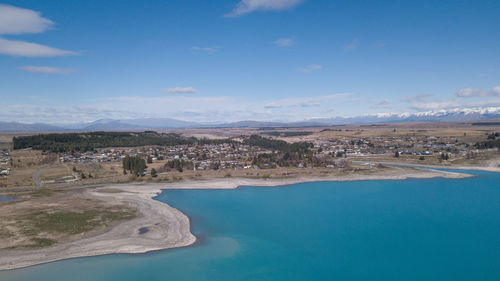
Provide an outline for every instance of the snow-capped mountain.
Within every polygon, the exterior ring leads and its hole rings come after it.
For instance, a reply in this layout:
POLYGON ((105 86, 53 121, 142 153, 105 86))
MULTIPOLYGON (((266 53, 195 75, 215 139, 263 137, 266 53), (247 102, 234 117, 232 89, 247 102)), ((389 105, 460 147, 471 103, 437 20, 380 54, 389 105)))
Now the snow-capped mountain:
POLYGON ((446 110, 429 111, 413 113, 403 112, 405 113, 382 113, 370 115, 351 117, 316 118, 308 121, 312 121, 330 125, 367 123, 410 122, 456 122, 477 121, 495 118, 500 118, 500 107, 489 107, 487 108, 466 108, 446 110))

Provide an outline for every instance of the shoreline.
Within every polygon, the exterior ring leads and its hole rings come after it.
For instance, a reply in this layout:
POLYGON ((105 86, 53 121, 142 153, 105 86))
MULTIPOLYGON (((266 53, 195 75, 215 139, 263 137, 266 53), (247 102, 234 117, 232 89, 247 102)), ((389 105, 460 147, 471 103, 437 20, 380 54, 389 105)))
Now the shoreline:
POLYGON ((490 172, 500 172, 500 160, 496 159, 485 161, 487 165, 483 166, 478 166, 456 165, 452 165, 454 164, 448 166, 444 165, 429 165, 417 163, 398 162, 378 161, 374 161, 366 160, 368 161, 357 160, 353 160, 353 163, 369 163, 376 164, 378 163, 384 165, 393 166, 408 167, 412 167, 430 169, 440 169, 463 170, 485 171, 490 172))
POLYGON ((124 222, 99 235, 71 242, 40 249, 18 250, 0 250, 0 270, 12 270, 60 260, 114 254, 135 254, 181 247, 192 245, 197 241, 196 237, 191 233, 189 217, 177 209, 167 204, 154 199, 165 190, 178 189, 236 189, 241 186, 273 187, 310 182, 331 182, 377 180, 403 180, 412 178, 423 179, 441 177, 452 179, 472 177, 472 175, 460 173, 432 170, 421 168, 410 170, 395 167, 388 173, 369 175, 354 175, 326 177, 302 177, 296 178, 274 179, 221 178, 205 180, 170 183, 145 183, 111 184, 94 187, 85 192, 90 196, 94 196, 99 199, 113 200, 136 207, 141 214, 138 218, 124 222), (111 188, 120 190, 120 192, 112 193, 106 193, 101 191, 111 188), (148 228, 147 232, 141 233, 142 228, 148 228))

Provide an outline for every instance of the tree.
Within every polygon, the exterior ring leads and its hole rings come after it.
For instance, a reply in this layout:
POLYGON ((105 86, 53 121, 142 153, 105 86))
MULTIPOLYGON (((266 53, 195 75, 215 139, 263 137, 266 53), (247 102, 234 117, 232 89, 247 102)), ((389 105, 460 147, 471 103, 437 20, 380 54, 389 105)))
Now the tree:
POLYGON ((213 165, 213 170, 219 170, 220 168, 220 164, 221 166, 220 162, 214 162, 213 165))
POLYGON ((157 173, 156 169, 152 168, 151 172, 151 176, 154 178, 155 177, 157 177, 157 173))

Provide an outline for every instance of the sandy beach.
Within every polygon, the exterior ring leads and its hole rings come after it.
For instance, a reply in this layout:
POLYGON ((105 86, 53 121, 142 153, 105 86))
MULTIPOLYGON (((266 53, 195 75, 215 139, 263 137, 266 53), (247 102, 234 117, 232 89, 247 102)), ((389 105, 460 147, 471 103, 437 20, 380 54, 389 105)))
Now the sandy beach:
POLYGON ((138 218, 119 224, 103 234, 68 243, 40 249, 18 250, 0 250, 0 270, 15 269, 64 259, 122 253, 144 253, 152 251, 187 246, 195 243, 196 237, 190 232, 190 223, 188 217, 180 211, 164 203, 152 199, 166 189, 234 189, 240 186, 250 186, 269 187, 286 185, 305 182, 326 181, 390 180, 401 180, 411 178, 431 178, 435 177, 456 178, 463 178, 471 175, 424 169, 410 169, 396 168, 378 175, 358 175, 354 174, 340 177, 298 178, 278 179, 258 179, 230 178, 196 181, 189 181, 173 183, 157 183, 106 185, 89 188, 85 192, 100 199, 111 200, 127 204, 138 209, 141 214, 138 218), (113 189, 116 192, 105 192, 113 189))

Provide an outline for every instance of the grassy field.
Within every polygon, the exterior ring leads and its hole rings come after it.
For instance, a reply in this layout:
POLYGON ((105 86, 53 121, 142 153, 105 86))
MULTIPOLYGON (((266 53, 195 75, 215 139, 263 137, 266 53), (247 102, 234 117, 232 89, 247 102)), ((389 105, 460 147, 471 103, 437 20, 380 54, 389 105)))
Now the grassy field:
POLYGON ((56 191, 44 188, 34 192, 26 193, 21 197, 25 200, 18 202, 13 202, 0 205, 0 242, 0 249, 13 248, 23 248, 44 247, 63 242, 71 241, 103 232, 120 222, 134 218, 138 215, 136 210, 126 206, 113 204, 83 197, 80 192, 73 191, 67 192, 56 191))

